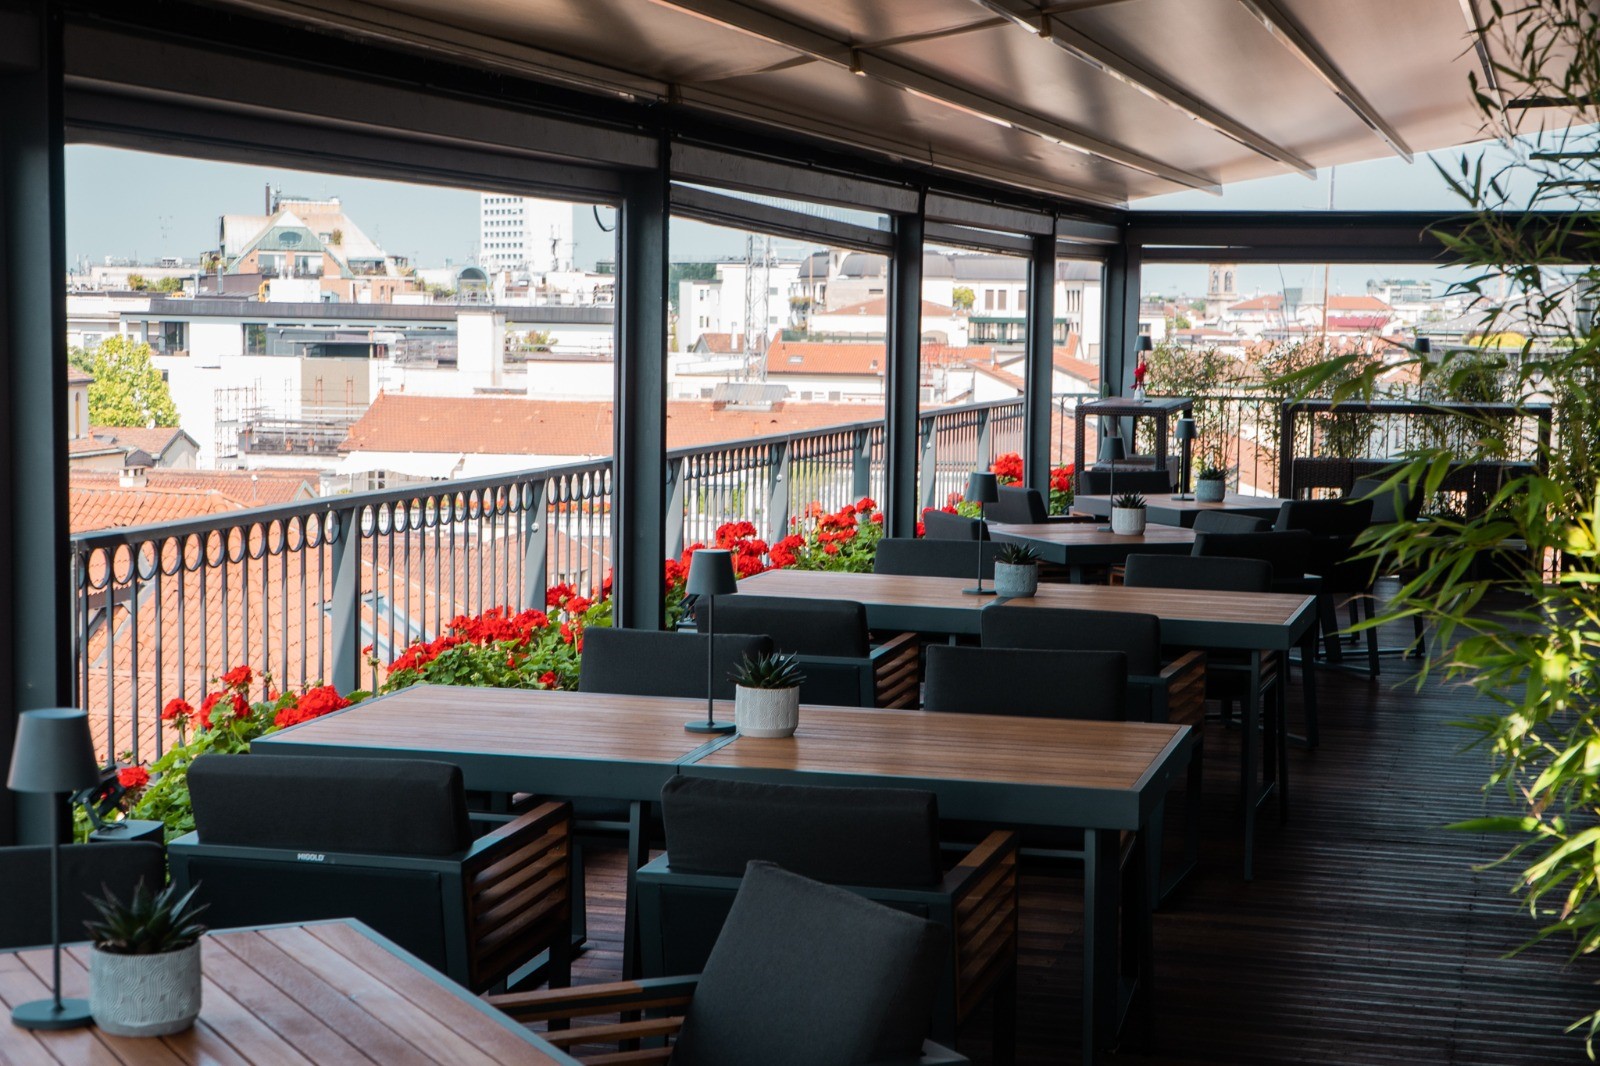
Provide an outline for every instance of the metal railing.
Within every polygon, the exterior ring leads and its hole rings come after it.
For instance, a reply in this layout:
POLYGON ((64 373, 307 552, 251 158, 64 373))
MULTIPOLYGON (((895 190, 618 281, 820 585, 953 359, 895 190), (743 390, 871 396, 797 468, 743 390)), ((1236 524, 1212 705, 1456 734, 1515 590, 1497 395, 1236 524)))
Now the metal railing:
MULTIPOLYGON (((242 663, 267 672, 252 696, 325 682, 344 690, 379 685, 387 663, 413 640, 439 637, 453 617, 500 606, 545 608, 546 588, 564 581, 584 593, 600 585, 612 563, 611 463, 603 459, 466 480, 426 483, 169 523, 75 534, 72 539, 73 641, 78 701, 89 710, 105 757, 158 758, 168 739, 160 723, 161 710, 174 697, 198 702, 220 674, 242 663)), ((780 538, 813 501, 832 511, 865 496, 881 499, 885 466, 882 414, 874 420, 669 452, 667 549, 676 556, 690 542, 710 543, 724 521, 750 520, 769 542, 780 538)), ((1022 403, 1019 399, 932 411, 921 417, 922 499, 930 507, 965 486, 966 473, 1021 443, 1022 403)))

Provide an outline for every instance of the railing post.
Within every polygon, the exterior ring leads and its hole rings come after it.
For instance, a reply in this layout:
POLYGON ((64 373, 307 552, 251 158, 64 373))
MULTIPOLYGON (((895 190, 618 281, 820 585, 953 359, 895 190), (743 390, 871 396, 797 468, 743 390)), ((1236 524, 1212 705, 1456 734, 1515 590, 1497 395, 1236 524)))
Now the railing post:
POLYGON ((885 436, 885 488, 883 504, 888 537, 912 537, 917 519, 917 473, 920 367, 920 316, 922 296, 922 263, 924 238, 923 195, 919 194, 918 212, 893 217, 894 247, 889 265, 888 294, 885 436))
POLYGON ((331 677, 326 680, 342 692, 353 691, 359 687, 361 603, 361 549, 362 533, 359 523, 360 508, 348 507, 331 510, 338 527, 338 536, 332 547, 333 582, 330 627, 330 640, 333 668, 331 677))
POLYGON ((1280 405, 1279 430, 1278 481, 1276 492, 1278 497, 1287 499, 1293 497, 1294 429, 1296 417, 1294 406, 1291 401, 1283 401, 1280 405))
POLYGON ((667 558, 680 558, 685 548, 685 500, 688 463, 687 457, 668 460, 666 489, 667 495, 667 507, 665 517, 665 549, 667 558))
POLYGON ((768 543, 774 543, 786 534, 789 520, 789 471, 790 443, 785 441, 774 444, 769 455, 767 516, 768 526, 766 536, 768 543))
POLYGON ((941 506, 937 499, 937 428, 935 416, 921 418, 921 437, 919 453, 919 467, 921 485, 919 515, 922 509, 941 506))
POLYGON ((548 480, 541 478, 534 481, 531 486, 532 499, 524 511, 522 535, 524 546, 522 609, 543 609, 546 605, 546 590, 548 586, 548 540, 549 518, 547 514, 548 480))
POLYGON ((872 496, 872 444, 871 433, 864 429, 857 429, 854 433, 852 452, 852 496, 857 499, 872 496))
POLYGON ((1023 438, 1021 448, 1025 485, 1038 490, 1049 500, 1050 456, 1054 375, 1054 298, 1057 255, 1055 235, 1034 236, 1029 266, 1023 407, 1023 438))
POLYGON ((992 422, 993 408, 985 407, 977 411, 977 429, 974 460, 972 470, 986 470, 993 460, 992 439, 992 422))

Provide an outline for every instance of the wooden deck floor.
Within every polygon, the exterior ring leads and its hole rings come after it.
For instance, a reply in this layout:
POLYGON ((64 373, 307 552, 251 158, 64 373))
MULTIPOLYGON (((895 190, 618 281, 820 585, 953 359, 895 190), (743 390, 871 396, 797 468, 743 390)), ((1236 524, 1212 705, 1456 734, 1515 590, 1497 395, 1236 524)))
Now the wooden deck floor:
MULTIPOLYGON (((1580 1038, 1563 1035, 1565 1026, 1596 1004, 1600 967, 1589 961, 1567 966, 1562 948, 1551 944, 1509 961, 1500 957, 1528 936, 1533 926, 1509 895, 1510 869, 1475 870, 1498 854, 1503 839, 1447 831, 1443 825, 1484 812, 1484 756, 1459 753, 1467 734, 1450 724, 1473 712, 1474 697, 1434 683, 1420 693, 1400 682, 1404 665, 1391 657, 1377 683, 1341 670, 1320 670, 1323 741, 1318 751, 1291 751, 1291 819, 1282 829, 1268 808, 1258 845, 1256 881, 1243 883, 1236 800, 1237 734, 1208 725, 1202 866, 1156 919, 1157 1023, 1147 1050, 1126 1047, 1112 1058, 1129 1066, 1312 1063, 1334 1066, 1534 1066, 1586 1062, 1580 1038)), ((1027 869, 1024 883, 1019 1062, 1076 1063, 1081 932, 1080 877, 1076 868, 1027 869)), ((620 970, 621 862, 614 852, 593 863, 589 897, 592 948, 578 962, 579 981, 614 979, 620 970)), ((988 1061, 981 1019, 960 1044, 976 1063, 988 1061)))

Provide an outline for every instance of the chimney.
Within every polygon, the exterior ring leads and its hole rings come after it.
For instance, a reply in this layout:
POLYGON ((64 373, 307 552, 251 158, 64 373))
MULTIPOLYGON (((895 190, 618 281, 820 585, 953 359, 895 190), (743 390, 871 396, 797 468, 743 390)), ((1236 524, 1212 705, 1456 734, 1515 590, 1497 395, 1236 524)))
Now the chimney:
POLYGON ((147 484, 147 471, 153 460, 149 454, 139 449, 134 449, 127 453, 119 478, 119 485, 123 488, 145 488, 147 484))
POLYGON ((264 186, 264 199, 265 209, 264 213, 269 216, 273 213, 274 208, 273 201, 273 191, 270 181, 264 186))

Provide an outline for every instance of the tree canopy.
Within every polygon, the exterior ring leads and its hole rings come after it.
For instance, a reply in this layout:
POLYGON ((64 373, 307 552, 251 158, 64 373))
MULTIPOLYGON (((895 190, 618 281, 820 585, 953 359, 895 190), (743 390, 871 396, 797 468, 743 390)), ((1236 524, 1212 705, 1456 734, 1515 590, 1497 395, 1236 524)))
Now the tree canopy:
POLYGON ((151 361, 151 350, 148 344, 119 335, 106 338, 92 350, 73 349, 68 357, 72 365, 92 375, 94 379, 88 390, 90 424, 101 426, 152 426, 175 427, 179 424, 178 412, 166 382, 151 361))

